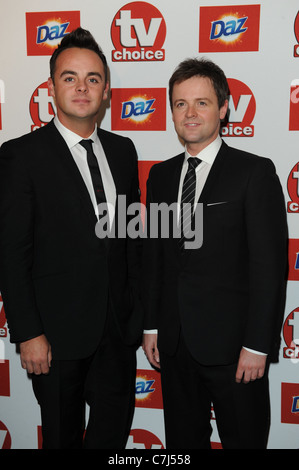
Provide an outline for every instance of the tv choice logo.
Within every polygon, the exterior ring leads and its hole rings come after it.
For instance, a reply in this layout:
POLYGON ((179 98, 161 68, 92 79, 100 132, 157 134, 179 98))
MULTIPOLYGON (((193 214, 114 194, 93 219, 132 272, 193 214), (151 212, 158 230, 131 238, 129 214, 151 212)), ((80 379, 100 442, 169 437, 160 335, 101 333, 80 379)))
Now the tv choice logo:
POLYGON ((292 131, 298 131, 299 129, 299 79, 296 79, 291 82, 290 95, 290 102, 289 123, 289 130, 292 131))
POLYGON ((299 57, 299 10, 298 12, 295 19, 294 24, 294 31, 297 42, 298 43, 294 45, 294 57, 299 57))
POLYGON ((136 374, 135 397, 135 406, 137 407, 148 408, 163 409, 163 405, 161 383, 160 374, 153 370, 145 370, 139 369, 136 374))
POLYGON ((34 12, 26 13, 27 54, 28 56, 45 55, 52 55, 53 51, 60 43, 63 38, 73 30, 80 26, 80 11, 61 11, 59 12, 34 12))
POLYGON ((45 125, 52 120, 56 113, 56 108, 53 97, 50 96, 47 82, 42 82, 34 91, 31 97, 29 106, 30 114, 33 124, 30 129, 33 131, 45 125))
POLYGON ((155 450, 164 449, 164 446, 161 440, 153 433, 143 429, 131 429, 129 437, 127 442, 126 449, 142 449, 155 450))
POLYGON ((199 52, 224 52, 259 51, 260 10, 260 5, 236 5, 234 6, 226 6, 200 7, 199 44, 199 52))
MULTIPOLYGON (((0 292, 0 337, 7 337, 6 319, 5 314, 2 297, 0 292)), ((1 360, 1 356, 0 358, 1 360)))
POLYGON ((289 383, 281 382, 281 423, 299 424, 299 383, 289 383))
POLYGON ((287 182, 287 188, 290 199, 291 200, 287 202, 287 212, 290 213, 299 213, 299 162, 297 162, 292 169, 289 174, 287 182))
POLYGON ((133 2, 125 5, 118 11, 113 19, 111 27, 111 38, 115 49, 112 52, 112 60, 118 62, 126 61, 130 62, 139 61, 165 61, 165 51, 163 47, 166 36, 166 24, 162 15, 158 9, 149 3, 143 2, 133 2))
POLYGON ((224 137, 254 137, 254 127, 252 124, 256 110, 256 103, 255 98, 250 88, 244 83, 236 79, 228 78, 228 83, 230 92, 229 99, 229 112, 228 121, 222 125, 221 134, 224 137))
POLYGON ((0 449, 4 449, 3 450, 12 448, 11 447, 11 438, 10 433, 8 429, 2 421, 0 421, 0 449))
POLYGON ((145 88, 123 88, 121 89, 111 89, 111 122, 112 130, 123 130, 162 131, 166 130, 166 88, 153 88, 149 89, 145 88))
POLYGON ((291 359, 292 362, 296 364, 299 362, 299 307, 291 312, 286 318, 283 325, 283 337, 286 345, 283 349, 283 357, 287 359, 291 359))

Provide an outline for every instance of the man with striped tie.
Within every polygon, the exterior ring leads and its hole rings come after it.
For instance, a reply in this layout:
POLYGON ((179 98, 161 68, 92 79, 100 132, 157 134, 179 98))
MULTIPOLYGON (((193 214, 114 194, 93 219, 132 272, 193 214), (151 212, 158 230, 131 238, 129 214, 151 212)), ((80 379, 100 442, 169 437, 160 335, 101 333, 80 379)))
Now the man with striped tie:
POLYGON ((185 145, 185 152, 152 167, 147 184, 147 213, 151 204, 174 203, 189 208, 189 213, 181 212, 182 237, 150 238, 145 239, 143 261, 145 318, 143 348, 151 364, 161 370, 166 440, 167 448, 181 449, 192 448, 210 448, 211 424, 211 404, 213 404, 219 434, 223 448, 266 448, 269 427, 268 365, 277 349, 284 300, 287 251, 287 234, 284 201, 280 183, 271 160, 229 147, 219 136, 220 127, 228 109, 228 84, 223 71, 209 60, 189 59, 181 63, 169 81, 169 95, 174 125, 179 138, 185 145), (192 228, 193 234, 202 231, 203 242, 200 247, 193 246, 186 227, 200 205, 203 212, 202 223, 192 228))

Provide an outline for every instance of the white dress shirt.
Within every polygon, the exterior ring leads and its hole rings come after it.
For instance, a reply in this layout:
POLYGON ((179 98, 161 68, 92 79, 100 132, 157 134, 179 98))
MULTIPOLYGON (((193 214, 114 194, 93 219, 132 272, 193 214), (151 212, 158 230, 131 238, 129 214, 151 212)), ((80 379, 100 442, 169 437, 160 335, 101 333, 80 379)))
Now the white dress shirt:
MULTIPOLYGON (((96 215, 98 218, 98 207, 90 173, 87 161, 86 150, 80 144, 82 137, 76 134, 62 125, 57 116, 56 115, 53 122, 64 139, 69 149, 80 172, 89 193, 94 209, 96 215)), ((93 140, 93 150, 98 162, 102 178, 106 198, 109 217, 109 224, 111 229, 115 213, 116 191, 114 181, 101 143, 97 133, 97 125, 92 134, 87 138, 93 140)))

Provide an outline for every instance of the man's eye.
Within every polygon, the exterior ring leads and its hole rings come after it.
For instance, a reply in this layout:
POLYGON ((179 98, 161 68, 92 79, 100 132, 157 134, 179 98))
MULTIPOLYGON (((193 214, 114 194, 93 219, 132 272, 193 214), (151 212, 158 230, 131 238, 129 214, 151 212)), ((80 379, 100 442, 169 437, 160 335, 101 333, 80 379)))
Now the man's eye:
POLYGON ((66 77, 65 80, 67 82, 71 82, 75 79, 72 77, 66 77))

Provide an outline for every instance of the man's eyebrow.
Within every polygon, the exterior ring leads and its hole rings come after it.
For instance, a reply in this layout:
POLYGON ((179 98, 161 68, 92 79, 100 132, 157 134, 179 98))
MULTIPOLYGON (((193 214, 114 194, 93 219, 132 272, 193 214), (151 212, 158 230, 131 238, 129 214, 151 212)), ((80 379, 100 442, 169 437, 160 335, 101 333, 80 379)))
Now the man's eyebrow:
MULTIPOLYGON (((197 97, 199 98, 195 98, 194 101, 206 101, 211 102, 211 99, 207 97, 197 97)), ((174 101, 174 104, 178 102, 187 102, 188 100, 184 98, 179 98, 174 101)))
POLYGON ((77 73, 71 70, 64 70, 60 75, 60 77, 63 77, 65 75, 77 75, 77 73))
MULTIPOLYGON (((77 76, 78 74, 77 72, 70 70, 64 70, 60 75, 60 77, 62 77, 66 75, 72 75, 77 76)), ((90 72, 86 75, 89 77, 90 76, 98 76, 101 80, 103 79, 102 74, 101 74, 98 72, 90 72)))

